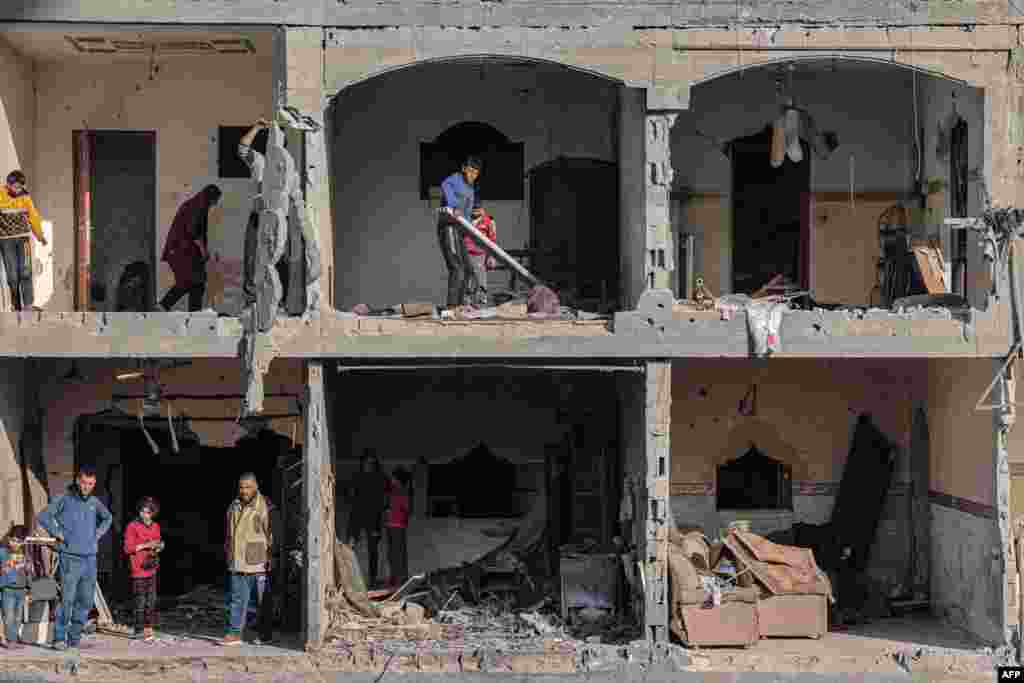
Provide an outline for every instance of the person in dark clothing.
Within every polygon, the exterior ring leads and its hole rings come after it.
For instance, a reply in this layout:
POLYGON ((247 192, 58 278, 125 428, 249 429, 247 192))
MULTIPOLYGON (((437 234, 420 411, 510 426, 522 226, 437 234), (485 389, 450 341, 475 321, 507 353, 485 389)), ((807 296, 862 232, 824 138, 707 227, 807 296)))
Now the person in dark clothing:
POLYGON ((38 517, 37 521, 57 542, 62 601, 60 615, 55 624, 53 647, 59 650, 79 647, 82 629, 93 606, 96 590, 98 542, 108 531, 112 523, 112 515, 99 499, 92 495, 96 482, 96 470, 88 465, 83 465, 79 470, 74 483, 68 487, 66 494, 55 498, 38 517))
POLYGON ((350 484, 349 491, 352 504, 348 526, 347 538, 348 544, 354 547, 364 532, 367 538, 368 556, 368 571, 367 584, 374 585, 378 578, 378 552, 382 529, 383 515, 388 503, 387 495, 388 479, 384 473, 374 450, 366 448, 361 459, 360 470, 350 484))
POLYGON ((447 307, 451 309, 463 305, 471 267, 467 250, 461 232, 456 226, 455 217, 462 217, 469 221, 476 202, 476 192, 474 186, 481 172, 482 164, 478 158, 470 157, 464 162, 460 171, 451 175, 442 182, 442 206, 437 225, 439 244, 448 272, 447 307))
POLYGON ((189 294, 189 311, 201 311, 206 287, 206 263, 209 259, 208 244, 208 222, 209 210, 218 203, 222 195, 221 190, 215 185, 209 185, 179 207, 169 231, 162 258, 169 264, 174 274, 175 283, 158 304, 161 311, 170 311, 184 295, 189 294))
POLYGON ((411 474, 403 468, 399 467, 392 473, 387 490, 389 501, 384 523, 386 528, 389 554, 390 577, 388 581, 388 586, 397 590, 408 577, 407 531, 410 513, 410 500, 409 489, 411 482, 411 474))

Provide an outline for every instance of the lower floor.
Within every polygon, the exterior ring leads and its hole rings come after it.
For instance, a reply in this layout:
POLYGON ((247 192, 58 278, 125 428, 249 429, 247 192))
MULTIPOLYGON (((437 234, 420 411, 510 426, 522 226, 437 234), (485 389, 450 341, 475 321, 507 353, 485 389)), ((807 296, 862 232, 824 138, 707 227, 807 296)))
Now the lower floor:
MULTIPOLYGON (((318 653, 306 653, 287 643, 278 648, 248 647, 229 649, 198 641, 185 641, 162 635, 155 643, 136 643, 117 638, 96 636, 85 640, 94 646, 75 660, 43 648, 28 648, 0 660, 0 672, 34 673, 49 680, 62 680, 74 668, 74 680, 90 683, 115 677, 164 683, 183 680, 231 681, 243 674, 252 681, 298 681, 317 672, 322 680, 360 680, 360 674, 376 676, 385 671, 420 677, 427 683, 442 675, 468 681, 474 676, 507 673, 559 675, 559 679, 572 680, 574 676, 619 680, 640 663, 639 646, 625 649, 625 655, 589 644, 552 654, 526 653, 489 658, 484 652, 453 658, 435 643, 419 642, 420 656, 411 656, 407 650, 382 643, 372 656, 368 647, 353 650, 330 645, 318 653)), ((977 642, 933 618, 893 619, 883 625, 863 626, 844 633, 832 633, 819 640, 766 641, 747 649, 721 648, 661 654, 647 667, 649 680, 706 680, 707 674, 734 674, 740 680, 758 681, 774 672, 810 674, 809 681, 844 680, 853 673, 866 673, 878 680, 904 680, 908 672, 928 676, 928 680, 989 681, 1003 656, 980 650, 977 642)))
MULTIPOLYGON (((274 582, 275 626, 284 648, 316 644, 343 666, 381 668, 361 650, 424 653, 456 642, 459 662, 492 650, 542 659, 555 670, 579 670, 583 650, 613 654, 648 640, 688 648, 687 666, 718 670, 828 670, 831 662, 913 667, 917 650, 957 661, 1012 642, 1018 596, 1010 528, 1012 462, 1023 447, 1016 432, 1000 433, 1007 412, 982 409, 1004 393, 985 393, 1000 367, 992 360, 787 359, 525 365, 504 362, 365 366, 276 359, 268 369, 263 417, 240 421, 240 365, 235 361, 193 359, 145 366, 85 359, 77 361, 6 361, 0 364, 0 468, 6 492, 0 501, 0 527, 32 520, 83 463, 97 468, 99 496, 115 517, 98 555, 100 586, 119 623, 131 621, 122 534, 140 496, 157 496, 168 549, 160 563, 161 638, 144 645, 100 633, 81 661, 145 652, 197 658, 234 657, 218 647, 224 620, 223 516, 242 472, 254 472, 262 492, 283 511, 281 563, 274 582), (814 604, 816 629, 781 639, 758 627, 755 607, 737 609, 753 620, 743 656, 701 623, 729 604, 756 605, 779 592, 768 576, 745 585, 734 570, 761 566, 729 545, 735 528, 753 543, 810 549, 829 589, 814 604), (685 533, 708 548, 704 565, 687 552, 698 594, 681 585, 672 547, 685 533), (396 479, 409 503, 404 534, 382 528, 383 504, 394 501, 396 479), (761 591, 749 604, 740 596, 747 587, 761 591)), ((56 653, 27 647, 17 657, 55 658, 56 653)), ((262 647, 253 657, 274 656, 277 649, 262 647)))

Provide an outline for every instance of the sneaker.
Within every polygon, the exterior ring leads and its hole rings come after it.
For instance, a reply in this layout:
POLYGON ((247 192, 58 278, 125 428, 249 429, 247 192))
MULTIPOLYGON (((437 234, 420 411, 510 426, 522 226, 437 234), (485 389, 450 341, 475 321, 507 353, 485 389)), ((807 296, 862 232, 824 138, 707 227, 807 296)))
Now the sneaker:
POLYGON ((273 637, 261 638, 263 637, 258 637, 253 640, 251 644, 258 646, 271 646, 275 643, 273 637))
POLYGON ((68 645, 64 642, 55 642, 52 644, 52 648, 56 651, 65 651, 68 649, 68 645))
POLYGON ((238 634, 226 634, 223 639, 222 644, 226 646, 234 646, 242 644, 241 636, 238 634))

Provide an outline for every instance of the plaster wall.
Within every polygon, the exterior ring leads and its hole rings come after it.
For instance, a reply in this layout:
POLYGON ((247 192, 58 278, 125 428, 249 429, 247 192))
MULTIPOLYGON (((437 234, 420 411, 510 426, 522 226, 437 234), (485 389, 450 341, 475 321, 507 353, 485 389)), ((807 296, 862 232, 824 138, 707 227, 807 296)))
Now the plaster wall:
POLYGON ((27 402, 28 362, 10 359, 0 361, 0 386, 4 387, 0 394, 0 490, 4 491, 0 499, 0 534, 5 534, 12 524, 26 523, 26 517, 40 511, 47 501, 44 479, 31 460, 29 437, 26 433, 26 420, 31 410, 27 402))
MULTIPOLYGON (((975 405, 997 370, 989 359, 928 360, 928 420, 931 449, 931 490, 985 506, 994 506, 994 437, 992 411, 975 411, 975 405)), ((1010 443, 1011 455, 1014 451, 1014 442, 1010 443)), ((1012 436, 1019 444, 1020 435, 1012 436)))
POLYGON ((931 599, 933 611, 984 640, 996 644, 1002 644, 1004 615, 1003 597, 1005 580, 998 554, 1001 542, 996 520, 935 503, 931 505, 932 521, 932 549, 931 599))
POLYGON ((4 177, 11 170, 19 168, 25 172, 33 189, 36 181, 34 170, 36 106, 34 91, 34 65, 31 60, 20 55, 4 40, 0 38, 0 83, 4 84, 0 97, 0 170, 4 177))
MULTIPOLYGON (((585 157, 617 162, 617 86, 595 78, 554 67, 489 64, 482 66, 452 63, 420 66, 381 76, 343 90, 328 111, 334 138, 328 141, 332 168, 336 308, 347 311, 358 302, 380 307, 410 301, 444 301, 447 275, 437 243, 435 207, 419 197, 419 143, 432 141, 450 126, 465 121, 480 121, 494 126, 512 141, 525 143, 525 171, 560 156, 585 157)), ((506 248, 522 248, 529 238, 530 222, 528 183, 525 178, 523 201, 487 201, 487 208, 496 218, 499 244, 506 248)), ((505 273, 492 276, 502 282, 505 273)), ((486 185, 486 168, 480 181, 486 185)))
MULTIPOLYGON (((217 180, 216 150, 218 125, 245 125, 270 112, 271 60, 263 56, 172 57, 161 63, 159 73, 150 81, 148 63, 103 62, 98 60, 41 62, 36 65, 36 106, 39 112, 36 139, 47 142, 36 147, 34 195, 41 213, 55 224, 53 246, 55 291, 47 309, 72 310, 74 298, 74 191, 72 131, 92 129, 155 131, 157 150, 157 232, 155 260, 160 257, 171 221, 180 204, 209 183, 217 183, 225 193, 219 210, 211 215, 210 235, 211 263, 210 289, 227 290, 218 308, 233 314, 240 306, 239 290, 244 229, 252 192, 248 180, 217 180)), ((161 262, 158 267, 158 298, 171 283, 170 267, 161 262)))
POLYGON ((892 584, 904 581, 913 562, 908 540, 911 534, 910 489, 910 448, 912 440, 914 402, 925 397, 926 366, 921 362, 864 361, 860 360, 826 361, 786 359, 763 364, 746 361, 676 362, 673 367, 671 504, 676 525, 697 525, 715 537, 735 518, 749 519, 756 533, 767 533, 789 528, 795 522, 819 524, 829 521, 848 453, 857 417, 866 411, 897 447, 896 464, 869 567, 870 574, 892 584), (742 455, 752 442, 767 455, 791 465, 793 480, 793 511, 718 511, 715 496, 717 465, 742 455), (737 407, 753 384, 757 386, 756 415, 740 415, 737 407))
MULTIPOLYGON (((894 203, 910 199, 918 174, 924 184, 930 179, 949 179, 948 159, 937 160, 937 123, 951 112, 951 91, 957 91, 958 112, 967 120, 970 132, 969 165, 984 171, 985 121, 982 90, 893 67, 838 61, 834 72, 824 67, 798 66, 794 79, 795 101, 814 116, 820 130, 836 130, 841 145, 827 160, 811 159, 811 188, 815 198, 812 291, 817 301, 867 305, 876 301, 879 216, 894 203), (919 170, 915 164, 914 119, 924 131, 921 139, 923 164, 919 170), (886 101, 887 107, 874 106, 876 101, 886 101), (879 99, 862 97, 868 91, 879 99)), ((731 163, 720 148, 725 141, 760 132, 778 112, 775 68, 754 68, 739 74, 730 74, 693 87, 690 110, 681 114, 673 132, 673 151, 679 207, 676 230, 695 234, 695 275, 701 275, 715 294, 731 292, 731 163)), ((980 309, 987 305, 979 252, 971 239, 971 302, 980 309)), ((945 216, 946 197, 941 196, 941 208, 920 219, 938 225, 945 216)), ((971 189, 970 211, 980 210, 975 186, 971 189)))
MULTIPOLYGON (((992 411, 976 411, 974 406, 997 371, 996 364, 986 358, 971 361, 933 360, 928 362, 928 416, 931 450, 932 573, 931 577, 933 609, 954 623, 991 642, 1002 642, 1007 582, 1001 558, 1002 542, 996 516, 994 496, 995 476, 995 434, 992 411)), ((1010 455, 1021 438, 1011 433, 1010 455)), ((999 401, 997 394, 988 401, 999 401)))

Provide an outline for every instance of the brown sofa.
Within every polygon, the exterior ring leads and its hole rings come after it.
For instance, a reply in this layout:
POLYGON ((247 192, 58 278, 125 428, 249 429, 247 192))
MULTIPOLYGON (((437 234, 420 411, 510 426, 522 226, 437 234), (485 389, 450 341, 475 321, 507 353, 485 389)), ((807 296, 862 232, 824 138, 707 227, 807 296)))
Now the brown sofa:
POLYGON ((702 588, 701 576, 710 575, 707 568, 711 565, 712 550, 702 533, 698 531, 688 532, 673 530, 669 533, 668 555, 671 602, 670 629, 687 646, 751 646, 759 640, 757 604, 759 590, 754 587, 743 588, 723 595, 722 604, 712 607, 710 593, 702 588))
POLYGON ((815 563, 813 553, 809 550, 775 544, 748 532, 731 532, 722 548, 720 543, 713 548, 699 530, 671 530, 668 535, 668 556, 671 602, 671 631, 684 643, 691 646, 751 646, 761 637, 820 637, 828 631, 827 615, 831 589, 828 579, 815 563), (739 570, 739 588, 723 594, 720 606, 711 606, 711 596, 703 587, 701 577, 711 575, 709 568, 714 567, 722 551, 734 560, 739 570))

